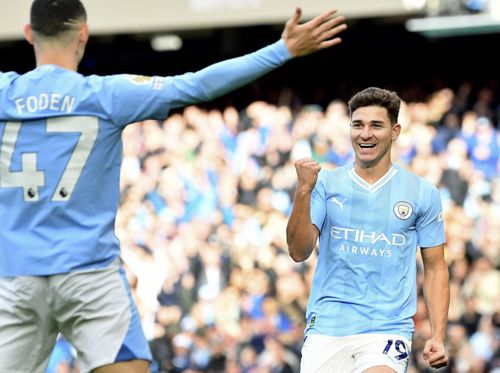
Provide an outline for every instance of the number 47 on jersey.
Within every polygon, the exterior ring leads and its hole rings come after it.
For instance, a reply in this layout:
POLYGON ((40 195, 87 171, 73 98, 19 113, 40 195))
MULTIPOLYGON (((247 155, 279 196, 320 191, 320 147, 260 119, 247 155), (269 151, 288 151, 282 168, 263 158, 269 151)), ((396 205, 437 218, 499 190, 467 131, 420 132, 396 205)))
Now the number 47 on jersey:
MULTIPOLYGON (((79 139, 71 154, 68 162, 65 166, 61 177, 51 197, 51 201, 63 202, 69 200, 91 152, 97 137, 99 127, 98 118, 85 116, 59 117, 47 119, 46 131, 50 133, 79 133, 79 139)), ((34 202, 39 201, 39 189, 45 185, 45 173, 37 168, 38 153, 21 153, 21 169, 14 171, 12 166, 14 152, 23 122, 6 122, 0 144, 0 188, 22 188, 25 202, 34 202)))

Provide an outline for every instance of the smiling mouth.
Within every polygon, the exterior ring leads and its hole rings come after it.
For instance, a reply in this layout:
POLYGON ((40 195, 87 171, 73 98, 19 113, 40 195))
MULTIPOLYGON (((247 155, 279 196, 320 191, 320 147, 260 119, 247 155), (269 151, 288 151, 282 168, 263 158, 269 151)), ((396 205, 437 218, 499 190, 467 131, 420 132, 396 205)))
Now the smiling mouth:
POLYGON ((357 145, 359 146, 359 147, 363 149, 371 149, 375 147, 376 145, 377 144, 361 143, 357 145))

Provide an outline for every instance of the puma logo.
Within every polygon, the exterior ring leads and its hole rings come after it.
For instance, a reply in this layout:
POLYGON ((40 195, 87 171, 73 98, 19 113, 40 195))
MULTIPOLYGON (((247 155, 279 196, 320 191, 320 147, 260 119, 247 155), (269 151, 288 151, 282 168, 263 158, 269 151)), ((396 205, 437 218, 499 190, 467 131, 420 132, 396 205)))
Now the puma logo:
POLYGON ((336 204, 340 207, 341 211, 344 211, 344 204, 347 199, 348 198, 345 198, 341 201, 339 200, 335 197, 331 197, 330 201, 336 204))

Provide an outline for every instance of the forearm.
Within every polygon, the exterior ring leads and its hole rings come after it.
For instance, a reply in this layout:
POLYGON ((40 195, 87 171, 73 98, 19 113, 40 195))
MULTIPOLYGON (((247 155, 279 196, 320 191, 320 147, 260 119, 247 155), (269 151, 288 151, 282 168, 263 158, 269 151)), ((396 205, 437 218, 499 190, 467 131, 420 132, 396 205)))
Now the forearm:
POLYGON ((443 261, 431 269, 426 270, 424 280, 424 295, 431 325, 432 337, 444 342, 446 337, 446 329, 450 296, 449 291, 449 276, 446 262, 443 261))
POLYGON ((296 191, 293 208, 287 225, 286 232, 287 242, 290 256, 294 261, 298 262, 306 260, 311 254, 314 248, 315 243, 314 230, 310 216, 310 206, 311 192, 302 190, 299 187, 296 191))
POLYGON ((172 87, 177 94, 173 93, 172 102, 172 108, 183 106, 200 102, 212 100, 243 86, 259 78, 282 65, 292 57, 283 40, 277 42, 252 53, 220 62, 207 67, 195 73, 189 73, 178 76, 172 78, 172 87))

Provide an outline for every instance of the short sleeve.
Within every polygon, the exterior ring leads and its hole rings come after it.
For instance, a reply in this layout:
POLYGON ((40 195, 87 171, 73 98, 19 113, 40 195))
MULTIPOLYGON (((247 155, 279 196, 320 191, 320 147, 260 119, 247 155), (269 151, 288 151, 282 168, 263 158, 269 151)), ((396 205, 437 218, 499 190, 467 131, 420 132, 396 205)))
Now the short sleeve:
POLYGON ((418 245, 421 247, 433 247, 442 244, 446 241, 445 235, 442 206, 439 191, 434 185, 425 185, 424 190, 420 198, 422 202, 422 208, 419 212, 416 224, 416 228, 418 239, 418 245))
POLYGON ((311 222, 321 231, 323 226, 326 215, 326 205, 325 201, 326 195, 326 190, 325 190, 327 171, 320 171, 316 184, 312 192, 311 197, 311 222))

